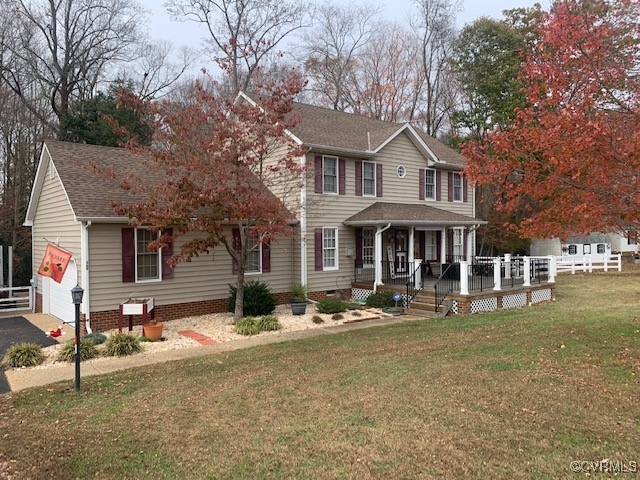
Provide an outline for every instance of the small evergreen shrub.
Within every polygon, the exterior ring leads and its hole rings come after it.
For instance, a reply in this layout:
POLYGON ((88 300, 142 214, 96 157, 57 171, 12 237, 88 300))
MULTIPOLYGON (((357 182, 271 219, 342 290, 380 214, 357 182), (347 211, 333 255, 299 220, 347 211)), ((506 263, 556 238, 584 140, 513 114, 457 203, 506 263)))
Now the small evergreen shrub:
POLYGON ((126 356, 141 352, 142 350, 138 337, 127 333, 115 333, 108 338, 105 345, 105 353, 109 356, 126 356))
POLYGON ((347 308, 347 304, 339 299, 330 297, 322 300, 317 303, 316 308, 318 312, 330 314, 346 312, 347 308))
MULTIPOLYGON (((89 341, 80 338, 79 348, 81 362, 82 361, 98 357, 99 353, 98 348, 89 341)), ((73 362, 75 359, 75 355, 74 340, 72 339, 65 343, 59 353, 58 360, 62 361, 73 362)))
POLYGON ((344 316, 340 313, 336 313, 331 317, 333 321, 343 320, 344 318, 344 316))
POLYGON ((94 345, 98 345, 103 343, 106 341, 107 337, 102 333, 97 332, 93 332, 93 333, 88 334, 81 337, 81 339, 86 340, 90 342, 94 345))
POLYGON ((357 317, 361 317, 362 315, 363 314, 359 311, 352 311, 351 314, 352 316, 357 317))
POLYGON ((254 317, 250 317, 245 317, 238 321, 235 328, 236 333, 243 335, 255 335, 261 332, 257 321, 254 317))
POLYGON ((376 308, 392 307, 396 307, 396 303, 393 298, 394 292, 388 291, 384 291, 380 292, 374 293, 367 297, 366 304, 368 306, 376 308))
POLYGON ((324 321, 321 316, 316 315, 312 317, 313 324, 314 323, 319 324, 324 323, 324 321))
POLYGON ((28 343, 25 342, 12 345, 6 350, 3 358, 2 365, 6 367, 29 367, 38 365, 44 362, 45 356, 40 345, 33 343, 28 343))
MULTIPOLYGON (((247 316, 260 316, 272 314, 276 306, 276 299, 269 289, 268 284, 252 280, 245 282, 243 302, 243 314, 247 316)), ((232 312, 235 311, 235 305, 237 288, 233 285, 229 285, 230 291, 230 297, 228 301, 228 311, 232 312)))
POLYGON ((260 318, 257 322, 258 327, 260 331, 272 331, 281 330, 282 326, 278 319, 273 315, 267 315, 260 318))

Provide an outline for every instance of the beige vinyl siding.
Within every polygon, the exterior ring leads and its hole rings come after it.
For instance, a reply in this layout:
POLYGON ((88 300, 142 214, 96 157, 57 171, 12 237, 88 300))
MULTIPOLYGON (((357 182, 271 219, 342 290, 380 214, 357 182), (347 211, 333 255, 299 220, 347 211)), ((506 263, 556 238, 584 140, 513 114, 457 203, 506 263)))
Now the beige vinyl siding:
MULTIPOLYGON (((51 170, 54 166, 46 149, 43 153, 43 166, 47 165, 41 193, 37 203, 33 222, 32 231, 33 275, 38 277, 38 292, 42 293, 42 278, 37 273, 48 241, 56 243, 62 248, 73 254, 72 261, 76 261, 79 278, 82 274, 81 263, 81 223, 74 220, 74 215, 57 172, 51 179, 51 170)), ((77 283, 83 285, 80 277, 77 283)))
MULTIPOLYGON (((122 260, 121 229, 127 227, 123 225, 93 223, 89 230, 89 244, 91 299, 91 311, 115 310, 122 301, 132 296, 154 297, 157 305, 165 305, 225 298, 229 295, 229 284, 234 284, 237 276, 232 273, 232 260, 224 246, 218 246, 212 253, 193 258, 191 262, 181 262, 175 267, 174 278, 140 283, 122 283, 122 260)), ((284 238, 271 242, 271 273, 247 275, 246 279, 255 279, 269 283, 272 293, 287 292, 291 290, 292 266, 291 238, 284 238)), ((176 252, 184 242, 179 238, 174 246, 176 252)))
MULTIPOLYGON (((308 186, 308 255, 307 259, 309 288, 313 291, 332 290, 339 288, 349 288, 354 275, 355 247, 355 229, 342 225, 344 220, 376 202, 405 203, 419 203, 424 202, 434 207, 464 215, 473 216, 473 190, 469 185, 468 202, 448 202, 447 171, 442 171, 442 180, 441 201, 427 201, 419 200, 419 169, 428 168, 427 161, 407 135, 403 132, 385 146, 372 161, 383 165, 383 197, 355 196, 355 159, 346 157, 346 195, 326 195, 314 193, 313 177, 308 186), (339 270, 316 271, 314 252, 314 229, 324 227, 338 227, 338 254, 339 270), (406 172, 405 178, 399 178, 396 174, 397 165, 404 165, 406 172)), ((308 154, 308 163, 313 170, 315 154, 308 154)))

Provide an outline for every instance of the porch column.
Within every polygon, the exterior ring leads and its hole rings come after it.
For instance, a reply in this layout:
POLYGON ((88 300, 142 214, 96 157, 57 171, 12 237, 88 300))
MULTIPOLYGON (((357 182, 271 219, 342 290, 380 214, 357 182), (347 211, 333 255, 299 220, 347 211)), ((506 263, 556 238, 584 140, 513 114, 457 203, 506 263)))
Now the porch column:
POLYGON ((384 257, 383 254, 383 239, 382 235, 384 231, 391 227, 391 224, 386 225, 388 226, 382 227, 378 226, 375 234, 374 243, 374 262, 375 272, 374 291, 376 291, 378 285, 383 285, 382 278, 382 261, 384 257))
POLYGON ((466 238, 466 248, 465 257, 467 261, 471 261, 472 255, 472 245, 473 231, 471 228, 467 227, 465 228, 466 238))
MULTIPOLYGON (((415 259, 414 258, 415 254, 414 249, 415 230, 413 226, 409 228, 409 237, 408 256, 408 260, 409 264, 413 263, 415 259)), ((413 272, 408 272, 411 273, 413 272)))
POLYGON ((469 295, 469 280, 468 265, 469 265, 467 261, 459 261, 460 285, 460 295, 469 295))
POLYGON ((524 258, 523 256, 524 266, 524 281, 523 286, 531 286, 531 268, 530 257, 525 256, 524 258))
POLYGON ((447 241, 447 232, 445 227, 441 231, 441 253, 440 257, 441 261, 440 263, 442 264, 446 263, 447 241))
POLYGON ((556 257, 552 255, 551 255, 547 257, 549 260, 548 283, 555 283, 556 271, 556 257))
POLYGON ((493 290, 498 291, 502 290, 501 289, 501 263, 502 261, 500 257, 497 257, 493 259, 494 278, 494 286, 493 290))

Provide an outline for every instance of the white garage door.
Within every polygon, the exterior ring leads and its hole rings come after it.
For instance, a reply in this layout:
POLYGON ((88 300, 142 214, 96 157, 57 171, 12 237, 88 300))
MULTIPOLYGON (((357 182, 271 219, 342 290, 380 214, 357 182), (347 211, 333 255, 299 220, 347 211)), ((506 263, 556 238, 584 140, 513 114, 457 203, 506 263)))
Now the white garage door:
POLYGON ((75 307, 72 301, 71 290, 77 283, 77 269, 75 262, 71 261, 68 265, 61 283, 58 283, 49 278, 49 310, 50 314, 68 323, 73 323, 75 320, 75 307))

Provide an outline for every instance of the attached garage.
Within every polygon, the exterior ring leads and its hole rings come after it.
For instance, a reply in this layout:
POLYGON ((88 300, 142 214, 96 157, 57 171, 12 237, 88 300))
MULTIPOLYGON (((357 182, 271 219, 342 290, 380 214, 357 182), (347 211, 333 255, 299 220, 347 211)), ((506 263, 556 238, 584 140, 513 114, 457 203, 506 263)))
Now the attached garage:
POLYGON ((75 319, 75 308, 72 302, 71 289, 76 285, 78 280, 76 263, 71 261, 68 265, 61 283, 58 283, 48 277, 44 280, 49 283, 48 294, 48 299, 45 291, 44 302, 48 302, 48 313, 67 323, 73 323, 75 319))

